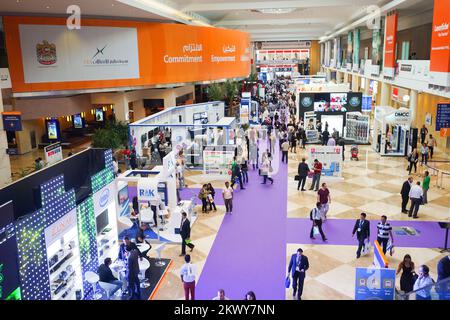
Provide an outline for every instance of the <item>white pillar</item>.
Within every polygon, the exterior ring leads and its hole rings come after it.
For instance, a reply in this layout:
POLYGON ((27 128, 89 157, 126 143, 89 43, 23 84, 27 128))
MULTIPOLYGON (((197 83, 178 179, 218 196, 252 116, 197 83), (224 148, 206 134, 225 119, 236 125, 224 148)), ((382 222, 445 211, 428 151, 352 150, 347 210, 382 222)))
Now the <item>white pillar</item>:
POLYGON ((119 98, 114 100, 115 104, 114 105, 115 116, 117 121, 125 122, 129 122, 129 110, 128 101, 126 93, 125 94, 124 92, 120 94, 119 98))
MULTIPOLYGON (((0 187, 6 184, 11 182, 11 172, 10 157, 6 152, 7 147, 8 148, 6 132, 3 127, 3 123, 4 122, 0 121, 0 187)), ((3 105, 3 101, 1 89, 0 90, 0 112, 4 111, 3 105)))
POLYGON ((391 95, 389 83, 381 82, 381 91, 380 104, 378 105, 385 106, 390 106, 390 95, 391 95))
POLYGON ((362 78, 361 81, 365 81, 365 84, 364 95, 369 96, 370 94, 370 79, 368 78, 362 78))
POLYGON ((409 100, 410 115, 411 127, 414 127, 414 123, 418 123, 416 120, 417 111, 418 97, 418 91, 414 90, 411 90, 410 93, 410 102, 409 100))

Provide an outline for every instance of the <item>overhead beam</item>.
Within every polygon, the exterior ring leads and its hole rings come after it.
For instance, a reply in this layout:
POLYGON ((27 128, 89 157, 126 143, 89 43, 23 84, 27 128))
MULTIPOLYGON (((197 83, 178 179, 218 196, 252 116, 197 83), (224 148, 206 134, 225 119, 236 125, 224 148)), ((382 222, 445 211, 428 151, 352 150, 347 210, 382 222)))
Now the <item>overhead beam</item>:
POLYGON ((258 25, 289 25, 301 23, 304 24, 320 24, 326 26, 332 26, 333 24, 332 20, 328 18, 317 18, 287 19, 283 19, 259 19, 237 20, 223 20, 219 21, 214 24, 216 26, 235 26, 258 25))
POLYGON ((239 30, 253 34, 259 34, 280 33, 301 33, 299 34, 306 33, 318 33, 322 34, 325 30, 325 28, 278 28, 280 29, 274 28, 270 29, 266 28, 262 29, 248 29, 242 28, 239 30))
POLYGON ((240 2, 196 3, 189 4, 182 8, 182 10, 197 12, 206 12, 220 11, 241 10, 262 9, 285 8, 302 8, 319 7, 342 6, 361 6, 373 3, 373 0, 321 0, 323 1, 315 0, 293 0, 289 1, 265 1, 251 2, 253 1, 245 2, 246 1, 240 2))
POLYGON ((318 40, 318 38, 317 37, 313 37, 295 36, 280 36, 278 37, 267 37, 255 38, 251 37, 251 41, 263 41, 261 42, 268 41, 294 41, 299 40, 297 41, 307 40, 305 41, 314 40, 318 40))

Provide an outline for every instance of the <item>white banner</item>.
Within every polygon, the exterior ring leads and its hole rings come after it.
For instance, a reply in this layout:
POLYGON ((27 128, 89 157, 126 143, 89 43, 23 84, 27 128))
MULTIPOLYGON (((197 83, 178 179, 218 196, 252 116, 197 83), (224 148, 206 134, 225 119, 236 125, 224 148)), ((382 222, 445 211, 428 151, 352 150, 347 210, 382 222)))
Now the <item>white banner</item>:
POLYGON ((138 181, 137 189, 138 201, 143 202, 156 200, 158 197, 158 191, 157 182, 155 179, 147 178, 142 178, 138 180, 138 181))
POLYGON ((8 68, 0 68, 0 89, 5 89, 12 88, 10 75, 9 70, 8 68))
POLYGON ((80 30, 68 30, 66 26, 50 25, 19 25, 20 37, 25 83, 56 82, 95 80, 128 79, 139 78, 139 68, 137 34, 136 28, 102 27, 83 26, 80 30))
POLYGON ((166 155, 163 159, 163 176, 166 177, 172 175, 175 170, 176 162, 175 156, 175 152, 173 151, 170 152, 170 153, 166 155))
POLYGON ((77 222, 76 209, 74 209, 68 213, 54 223, 48 227, 44 230, 45 236, 46 246, 49 247, 53 243, 59 239, 65 234, 73 227, 76 227, 77 222))
POLYGON ((100 190, 96 192, 93 196, 94 206, 94 212, 96 217, 106 210, 108 208, 109 204, 113 202, 117 194, 116 189, 116 182, 112 182, 100 190))
POLYGON ((315 146, 308 148, 309 160, 310 161, 309 165, 312 171, 314 159, 318 159, 322 164, 322 175, 329 177, 341 177, 342 173, 342 146, 315 146))
POLYGON ((63 159, 61 143, 59 142, 58 142, 45 147, 44 148, 44 153, 47 164, 52 164, 62 160, 63 159))

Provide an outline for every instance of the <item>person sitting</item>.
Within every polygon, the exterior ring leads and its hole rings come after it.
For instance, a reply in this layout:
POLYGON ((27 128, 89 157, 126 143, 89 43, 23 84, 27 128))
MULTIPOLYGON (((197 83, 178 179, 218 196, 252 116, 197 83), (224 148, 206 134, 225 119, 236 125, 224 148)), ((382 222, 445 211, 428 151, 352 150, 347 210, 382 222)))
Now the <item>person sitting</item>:
POLYGON ((120 289, 122 288, 122 281, 118 280, 113 274, 110 268, 110 266, 112 263, 111 257, 110 259, 109 257, 104 259, 104 263, 100 265, 98 269, 99 281, 102 282, 109 283, 115 285, 115 287, 111 292, 110 294, 113 295, 120 289))

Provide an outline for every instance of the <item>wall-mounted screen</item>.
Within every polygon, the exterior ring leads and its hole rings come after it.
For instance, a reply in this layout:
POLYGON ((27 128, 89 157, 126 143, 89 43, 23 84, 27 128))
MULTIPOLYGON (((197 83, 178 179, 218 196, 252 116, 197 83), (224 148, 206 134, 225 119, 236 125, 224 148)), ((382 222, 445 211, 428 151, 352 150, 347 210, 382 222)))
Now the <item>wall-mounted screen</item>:
POLYGON ((102 108, 99 108, 95 110, 95 118, 97 122, 103 122, 104 120, 104 113, 102 108))
POLYGON ((346 108, 347 104, 347 93, 331 93, 330 96, 330 104, 329 108, 324 110, 326 112, 336 112, 334 111, 344 112, 348 110, 346 108))
POLYGON ((200 112, 198 113, 194 113, 193 116, 193 123, 196 124, 207 124, 208 122, 208 113, 206 112, 200 112))
POLYGON ((79 129, 83 128, 83 120, 81 116, 81 114, 76 114, 74 115, 73 116, 73 124, 74 128, 79 129))
POLYGON ((97 234, 99 234, 108 226, 109 222, 108 214, 108 210, 106 210, 103 212, 98 216, 96 218, 97 234))
POLYGON ((317 112, 324 112, 329 109, 330 105, 330 94, 328 93, 315 93, 314 96, 314 111, 317 112))

